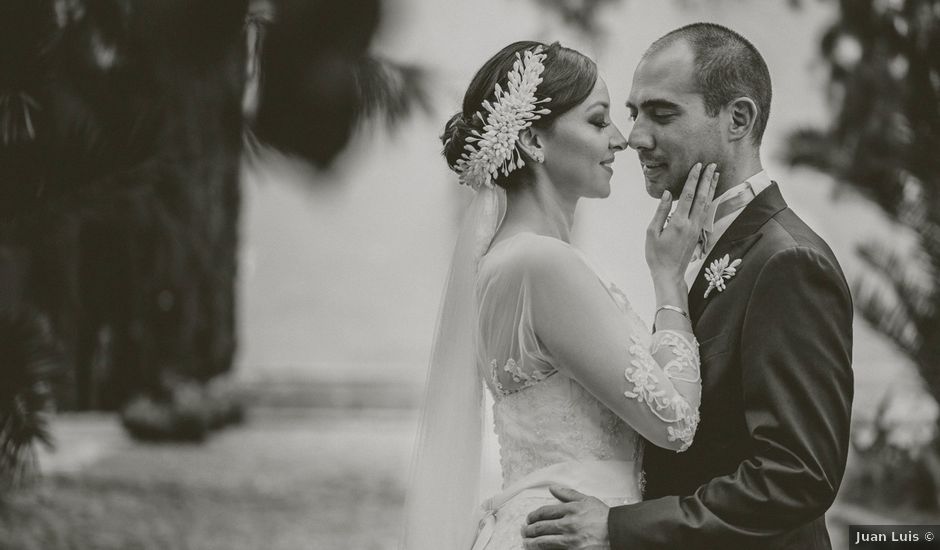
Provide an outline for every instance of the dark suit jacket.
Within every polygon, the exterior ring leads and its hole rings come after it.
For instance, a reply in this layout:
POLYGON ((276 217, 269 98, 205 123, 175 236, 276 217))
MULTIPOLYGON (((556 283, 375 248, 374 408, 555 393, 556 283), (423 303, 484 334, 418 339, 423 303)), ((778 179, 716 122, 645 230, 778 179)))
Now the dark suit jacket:
POLYGON ((647 482, 644 502, 610 509, 608 522, 612 550, 663 548, 831 549, 824 517, 840 486, 847 455, 853 384, 851 364, 852 306, 850 292, 836 258, 826 243, 788 208, 775 183, 754 198, 714 247, 704 266, 726 254, 742 262, 722 293, 714 289, 706 300, 704 268, 690 290, 690 313, 700 346, 703 387, 700 423, 692 447, 680 454, 647 444, 644 461, 647 482))

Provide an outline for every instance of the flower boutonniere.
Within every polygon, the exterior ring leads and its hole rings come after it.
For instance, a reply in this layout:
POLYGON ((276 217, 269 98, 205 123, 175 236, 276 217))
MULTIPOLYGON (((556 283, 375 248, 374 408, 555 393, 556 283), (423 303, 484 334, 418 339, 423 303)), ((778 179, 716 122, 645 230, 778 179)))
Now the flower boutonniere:
POLYGON ((705 269, 704 276, 709 285, 704 294, 704 298, 708 297, 712 290, 716 289, 721 293, 726 287, 726 282, 736 275, 736 269, 741 263, 741 258, 737 259, 731 262, 728 253, 721 258, 713 261, 710 266, 705 269))

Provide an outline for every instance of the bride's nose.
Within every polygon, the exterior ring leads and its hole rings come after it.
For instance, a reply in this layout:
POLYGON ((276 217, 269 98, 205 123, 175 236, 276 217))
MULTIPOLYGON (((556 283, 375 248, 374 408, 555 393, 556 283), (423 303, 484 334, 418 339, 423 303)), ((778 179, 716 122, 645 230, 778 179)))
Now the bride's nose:
POLYGON ((628 144, 625 138, 617 126, 613 124, 610 125, 613 127, 614 132, 610 144, 610 148, 616 152, 622 151, 626 149, 628 144))

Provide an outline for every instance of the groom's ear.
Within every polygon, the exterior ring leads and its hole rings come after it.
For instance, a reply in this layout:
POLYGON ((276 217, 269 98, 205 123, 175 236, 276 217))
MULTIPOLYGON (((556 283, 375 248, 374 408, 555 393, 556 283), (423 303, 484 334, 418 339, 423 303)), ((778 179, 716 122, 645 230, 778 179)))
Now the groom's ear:
POLYGON ((541 140, 537 132, 533 131, 534 130, 530 127, 522 131, 519 137, 518 144, 520 148, 530 159, 540 158, 544 158, 544 152, 541 140))
POLYGON ((729 139, 732 141, 740 140, 750 135, 758 118, 758 109, 756 103, 751 99, 747 97, 742 97, 732 100, 728 105, 729 115, 729 139))

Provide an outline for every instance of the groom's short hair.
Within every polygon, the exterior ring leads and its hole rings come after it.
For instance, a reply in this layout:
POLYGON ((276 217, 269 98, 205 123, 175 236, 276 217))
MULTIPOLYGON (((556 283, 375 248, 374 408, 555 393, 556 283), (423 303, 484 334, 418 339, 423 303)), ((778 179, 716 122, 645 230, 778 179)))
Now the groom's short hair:
POLYGON ((710 116, 715 117, 723 106, 733 99, 744 96, 751 98, 758 107, 757 119, 754 125, 752 137, 756 145, 760 144, 769 116, 772 93, 770 74, 764 59, 752 43, 736 32, 717 24, 700 22, 687 25, 672 31, 655 41, 645 53, 644 58, 669 46, 682 39, 692 48, 694 56, 695 76, 703 96, 706 113, 710 116))

